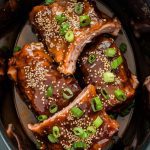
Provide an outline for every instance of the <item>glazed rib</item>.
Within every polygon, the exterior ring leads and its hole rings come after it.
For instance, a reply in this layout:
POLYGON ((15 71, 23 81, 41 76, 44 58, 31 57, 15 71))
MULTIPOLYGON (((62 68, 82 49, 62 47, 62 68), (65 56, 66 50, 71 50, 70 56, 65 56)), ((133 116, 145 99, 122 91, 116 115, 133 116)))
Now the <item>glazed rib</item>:
POLYGON ((96 97, 96 91, 94 85, 90 85, 84 89, 73 102, 61 111, 56 114, 52 117, 48 119, 41 123, 32 125, 30 124, 29 123, 28 127, 31 131, 37 135, 39 141, 40 138, 41 142, 44 139, 46 147, 44 148, 52 150, 57 149, 61 150, 71 148, 74 142, 80 141, 84 141, 86 143, 86 147, 85 149, 97 150, 103 148, 110 139, 118 130, 119 125, 118 124, 115 120, 110 119, 108 115, 102 110, 95 112, 94 113, 91 107, 91 102, 92 98, 96 97), (92 126, 94 120, 98 117, 100 117, 103 121, 102 125, 97 128, 95 133, 84 139, 81 138, 75 135, 72 131, 74 127, 80 127, 86 130, 88 126, 92 126), (53 126, 55 126, 59 127, 60 131, 60 137, 58 138, 58 142, 54 144, 50 143, 47 139, 48 133, 49 135, 52 131, 53 126), (71 110, 71 109, 75 107, 77 107, 84 111, 84 113, 79 119, 72 115, 71 110))
POLYGON ((49 116, 54 115, 49 112, 49 108, 53 105, 57 105, 58 107, 58 111, 60 110, 69 104, 78 94, 80 90, 78 83, 74 78, 70 77, 65 77, 58 72, 53 64, 53 62, 49 55, 46 53, 44 47, 42 43, 33 43, 29 44, 26 44, 21 50, 21 51, 14 53, 14 55, 9 61, 9 67, 8 74, 16 83, 19 89, 19 90, 24 97, 23 99, 27 102, 28 102, 28 106, 31 107, 34 112, 38 115, 47 115, 49 116), (63 89, 64 89, 67 88, 71 90, 73 94, 70 98, 71 99, 66 99, 63 95, 63 89), (52 89, 52 94, 48 96, 47 94, 47 90, 49 87, 49 85, 52 89))
POLYGON ((116 18, 112 19, 108 17, 101 12, 96 13, 98 12, 95 11, 93 6, 87 1, 86 0, 80 1, 83 5, 83 12, 80 16, 85 15, 86 15, 90 16, 91 20, 90 26, 80 27, 79 17, 74 11, 76 3, 79 1, 75 0, 76 1, 66 0, 62 1, 60 0, 56 0, 53 4, 46 6, 43 5, 34 7, 31 13, 30 14, 30 21, 34 29, 38 34, 41 40, 43 41, 47 48, 49 52, 59 64, 58 70, 62 73, 67 74, 72 74, 75 72, 77 60, 85 45, 90 42, 94 37, 103 33, 109 33, 116 36, 118 33, 121 27, 120 23, 116 18), (70 27, 69 31, 70 30, 72 30, 74 34, 74 40, 71 44, 65 40, 64 36, 61 36, 59 32, 60 28, 60 26, 55 19, 56 15, 61 15, 59 14, 64 14, 67 18, 66 22, 68 22, 70 27))
POLYGON ((80 58, 79 59, 79 65, 78 65, 81 70, 83 74, 84 81, 87 85, 89 84, 93 84, 96 88, 97 92, 103 103, 106 110, 110 110, 115 107, 128 102, 133 99, 134 95, 135 95, 135 91, 138 85, 138 81, 136 76, 132 74, 128 68, 128 66, 125 59, 123 55, 118 48, 112 38, 109 38, 99 37, 93 44, 85 48, 84 52, 82 53, 80 58), (104 81, 104 74, 105 72, 109 72, 113 73, 115 77, 114 82, 108 83, 104 81), (123 91, 125 95, 126 99, 124 100, 118 100, 114 93, 118 89, 119 89, 123 91), (116 69, 111 68, 111 63, 119 57, 121 57, 123 61, 116 69), (116 54, 112 57, 108 57, 105 53, 105 52, 108 48, 112 48, 116 50, 116 54), (92 55, 96 56, 95 57, 95 61, 92 63, 89 62, 89 57, 92 55), (107 98, 103 95, 102 88, 106 91, 108 98, 107 98))

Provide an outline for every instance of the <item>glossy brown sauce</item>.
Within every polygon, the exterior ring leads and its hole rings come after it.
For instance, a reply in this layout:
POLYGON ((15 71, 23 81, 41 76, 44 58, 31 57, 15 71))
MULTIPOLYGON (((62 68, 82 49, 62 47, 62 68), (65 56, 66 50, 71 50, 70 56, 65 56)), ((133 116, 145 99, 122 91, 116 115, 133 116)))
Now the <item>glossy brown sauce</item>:
POLYGON ((84 51, 80 57, 79 62, 79 66, 81 69, 84 77, 83 77, 86 84, 92 84, 96 86, 97 92, 99 95, 104 105, 106 110, 109 110, 116 106, 124 102, 120 101, 115 98, 114 92, 116 89, 120 89, 125 92, 125 94, 127 98, 127 100, 131 100, 129 99, 134 96, 135 90, 133 86, 133 84, 130 80, 131 78, 131 74, 129 70, 128 69, 126 61, 120 51, 115 44, 113 39, 109 38, 110 39, 106 38, 100 37, 98 41, 94 43, 88 48, 84 51), (113 72, 115 76, 115 81, 112 83, 105 83, 103 79, 103 74, 108 71, 111 72, 113 72), (123 58, 123 62, 117 69, 113 70, 111 68, 111 61, 115 60, 115 59, 120 56, 123 58), (108 48, 115 48, 117 52, 115 56, 112 58, 108 58, 104 53, 104 51, 108 48), (91 64, 88 61, 88 59, 91 54, 94 54, 96 57, 95 63, 91 64), (110 98, 108 100, 104 98, 100 91, 102 90, 100 89, 105 89, 107 92, 110 98))

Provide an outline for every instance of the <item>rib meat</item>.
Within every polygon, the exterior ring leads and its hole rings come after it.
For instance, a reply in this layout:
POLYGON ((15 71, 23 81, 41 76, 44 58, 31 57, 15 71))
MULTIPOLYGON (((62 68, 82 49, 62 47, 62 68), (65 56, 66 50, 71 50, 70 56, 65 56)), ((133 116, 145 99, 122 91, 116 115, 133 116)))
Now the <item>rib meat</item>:
POLYGON ((65 77, 58 72, 55 68, 56 68, 53 64, 53 62, 49 55, 46 53, 44 47, 42 43, 32 43, 30 44, 26 44, 21 50, 21 51, 14 53, 14 55, 9 61, 9 66, 8 75, 17 83, 19 91, 21 91, 21 95, 23 95, 25 100, 26 98, 28 103, 28 104, 37 115, 53 115, 49 113, 49 109, 52 105, 56 104, 58 107, 58 111, 69 104, 76 96, 79 92, 80 88, 77 81, 74 78, 70 77, 65 77), (66 87, 67 88, 71 90, 73 94, 72 95, 69 100, 66 100, 63 95, 63 91, 66 87), (52 95, 48 96, 47 95, 47 90, 49 86, 52 88, 52 95))
POLYGON ((85 150, 97 150, 103 148, 108 143, 110 139, 118 130, 119 125, 116 121, 111 119, 103 110, 101 110, 97 112, 93 112, 92 108, 91 107, 91 99, 97 96, 96 93, 95 87, 93 85, 89 85, 84 89, 83 90, 73 102, 65 108, 50 118, 41 123, 32 125, 30 124, 29 123, 28 127, 31 131, 37 135, 38 139, 45 142, 42 146, 43 149, 56 150, 56 149, 60 150, 67 149, 71 148, 74 142, 78 142, 81 141, 85 143, 86 145, 85 150), (82 128, 86 131, 87 127, 89 126, 93 126, 93 121, 98 117, 102 118, 103 123, 98 127, 97 128, 95 133, 91 135, 89 133, 88 137, 84 138, 78 136, 74 134, 73 129, 73 128, 78 127, 82 128), (47 138, 48 134, 52 133, 52 128, 55 126, 59 127, 60 132, 60 136, 58 139, 57 143, 53 144, 49 142, 47 138), (83 115, 81 117, 77 118, 72 115, 71 109, 75 107, 79 108, 84 111, 83 115))
POLYGON ((132 100, 135 93, 135 91, 138 85, 138 81, 135 75, 132 74, 128 68, 128 66, 124 57, 120 51, 117 47, 113 39, 111 38, 99 37, 93 44, 85 48, 84 52, 82 53, 80 58, 79 59, 79 65, 78 65, 81 70, 83 74, 84 81, 87 85, 89 84, 93 84, 96 88, 98 94, 104 104, 104 106, 106 110, 110 110, 116 106, 120 106, 120 104, 124 104, 132 100), (104 81, 104 73, 106 72, 110 72, 114 74, 115 78, 114 82, 108 83, 104 81), (114 93, 118 89, 119 89, 123 91, 126 97, 126 101, 118 100, 114 93), (123 61, 116 69, 111 68, 111 63, 119 57, 121 57, 123 61), (105 51, 109 48, 113 48, 117 51, 114 57, 110 57, 106 56, 105 51), (92 56, 95 56, 95 61, 92 63, 89 62, 89 58, 92 56))
POLYGON ((118 33, 121 27, 120 23, 116 18, 112 19, 108 17, 101 12, 97 12, 94 8, 88 1, 84 0, 80 1, 83 5, 83 13, 80 15, 86 15, 90 16, 91 20, 90 26, 80 27, 79 17, 80 16, 75 13, 75 5, 76 5, 78 1, 76 0, 56 0, 54 3, 47 6, 43 5, 34 7, 31 13, 30 14, 30 21, 35 30, 38 34, 40 38, 45 44, 49 52, 59 64, 58 70, 62 73, 67 74, 72 74, 75 72, 77 60, 85 45, 91 41, 94 37, 103 33, 109 33, 116 36, 118 33), (66 22, 68 22, 70 26, 70 30, 72 30, 74 34, 74 40, 71 44, 65 40, 64 36, 61 36, 59 32, 60 28, 60 26, 55 19, 56 15, 61 15, 59 14, 64 14, 67 18, 66 22))

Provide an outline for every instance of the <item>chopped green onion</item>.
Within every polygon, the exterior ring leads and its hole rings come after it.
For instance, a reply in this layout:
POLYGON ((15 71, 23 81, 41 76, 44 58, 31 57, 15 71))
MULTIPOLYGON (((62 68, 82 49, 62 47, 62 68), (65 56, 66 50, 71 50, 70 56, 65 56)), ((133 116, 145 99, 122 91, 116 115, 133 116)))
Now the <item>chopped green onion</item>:
POLYGON ((85 143, 81 141, 73 143, 73 148, 78 149, 85 149, 87 147, 86 143, 85 143))
POLYGON ((49 86, 47 90, 46 95, 48 97, 52 97, 53 93, 53 89, 52 86, 49 86))
POLYGON ((86 139, 90 136, 89 135, 85 130, 82 135, 81 134, 80 138, 85 139, 86 139))
POLYGON ((91 54, 90 56, 89 54, 88 61, 91 65, 92 64, 96 61, 96 55, 95 54, 91 54))
POLYGON ((122 90, 118 89, 114 91, 115 97, 120 101, 125 101, 127 98, 125 94, 122 90))
POLYGON ((71 89, 69 88, 64 88, 63 91, 63 98, 67 100, 71 99, 74 95, 71 89))
POLYGON ((53 134, 49 134, 48 136, 48 140, 52 143, 57 143, 58 141, 58 139, 54 137, 54 135, 53 134))
POLYGON ((93 125, 97 128, 98 128, 102 125, 103 121, 99 116, 94 120, 93 125))
POLYGON ((45 115, 40 115, 39 117, 38 115, 38 119, 37 117, 38 121, 42 122, 41 121, 47 120, 45 119, 49 118, 45 115))
POLYGON ((56 138, 60 137, 60 130, 57 126, 53 126, 52 132, 54 137, 56 138))
POLYGON ((70 42, 70 43, 74 41, 74 35, 73 31, 70 30, 66 32, 68 33, 65 34, 65 37, 66 41, 70 42))
POLYGON ((60 35, 62 35, 62 36, 66 34, 69 29, 69 23, 65 22, 61 24, 59 31, 60 35))
POLYGON ((121 51, 121 52, 125 53, 127 49, 127 45, 125 43, 121 43, 119 47, 119 48, 121 51))
POLYGON ((116 53, 116 49, 112 48, 109 48, 104 51, 106 52, 104 52, 107 57, 114 57, 116 53))
POLYGON ((16 46, 14 49, 14 52, 17 52, 21 50, 21 47, 20 46, 16 46))
POLYGON ((41 142, 37 141, 36 142, 36 148, 39 150, 40 150, 42 145, 41 142))
POLYGON ((52 3, 56 0, 45 0, 45 4, 47 5, 52 3))
POLYGON ((107 83, 111 83, 115 81, 115 75, 111 72, 107 71, 109 72, 105 72, 103 75, 103 80, 107 83))
POLYGON ((76 14, 81 15, 83 12, 83 4, 80 2, 78 2, 75 6, 75 12, 76 14))
POLYGON ((95 112, 99 111, 103 109, 103 105, 99 97, 98 96, 94 98, 91 100, 91 106, 93 111, 95 112))
POLYGON ((113 69, 117 69, 123 62, 123 60, 121 56, 119 56, 119 57, 111 62, 111 68, 113 69))
POLYGON ((52 113, 52 114, 57 112, 58 108, 59 107, 55 104, 51 105, 49 109, 50 113, 52 113))
POLYGON ((84 113, 81 109, 77 107, 73 107, 71 110, 71 113, 74 114, 72 115, 78 118, 80 118, 83 114, 84 113))
POLYGON ((84 130, 80 127, 75 127, 73 130, 74 134, 78 136, 81 136, 84 132, 84 130))
POLYGON ((55 18, 58 24, 61 24, 68 19, 67 18, 64 14, 59 14, 61 15, 56 15, 55 18))
POLYGON ((101 89, 101 93, 102 95, 105 99, 109 99, 109 96, 106 90, 105 89, 101 89))
POLYGON ((90 134, 95 134, 96 132, 96 128, 94 126, 91 126, 87 127, 87 133, 90 134))
POLYGON ((86 15, 81 16, 79 18, 80 22, 80 26, 83 27, 90 25, 91 21, 91 20, 90 16, 86 15))

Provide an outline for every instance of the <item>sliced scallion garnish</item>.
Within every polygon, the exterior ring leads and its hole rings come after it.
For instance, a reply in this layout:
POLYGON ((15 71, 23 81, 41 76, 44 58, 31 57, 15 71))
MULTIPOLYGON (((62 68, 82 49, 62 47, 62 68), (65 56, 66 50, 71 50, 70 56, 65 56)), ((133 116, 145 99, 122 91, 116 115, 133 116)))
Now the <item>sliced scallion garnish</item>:
POLYGON ((93 111, 95 112, 99 111, 103 109, 103 105, 99 97, 97 96, 98 97, 94 97, 91 101, 91 106, 93 111))
POLYGON ((121 56, 119 56, 119 57, 111 62, 111 68, 113 69, 117 69, 123 62, 123 60, 121 56))
POLYGON ((79 2, 75 4, 75 9, 74 10, 76 14, 81 15, 83 12, 83 4, 80 2, 79 2))
POLYGON ((21 47, 20 46, 16 46, 14 49, 14 52, 17 52, 21 50, 21 47))
POLYGON ((101 88, 101 92, 102 96, 106 99, 109 99, 109 96, 107 91, 105 91, 107 90, 103 88, 102 90, 101 88))
POLYGON ((64 36, 66 34, 69 29, 69 23, 65 22, 61 24, 59 31, 60 35, 64 36))
POLYGON ((103 80, 107 83, 111 83, 115 81, 115 75, 111 72, 107 71, 109 72, 105 72, 103 75, 103 80))
POLYGON ((73 107, 71 110, 71 112, 74 117, 80 118, 83 114, 84 113, 81 109, 77 107, 73 107))
POLYGON ((71 99, 74 95, 71 89, 69 88, 64 88, 63 91, 63 98, 67 100, 71 99))
POLYGON ((120 51, 124 53, 125 53, 127 49, 127 45, 125 43, 121 43, 119 47, 120 51))
POLYGON ((116 49, 112 48, 109 48, 104 51, 106 52, 104 52, 107 57, 114 57, 116 53, 116 49))
POLYGON ((93 64, 96 60, 96 55, 94 54, 90 54, 92 55, 89 55, 88 59, 88 63, 93 64))
POLYGON ((54 137, 54 135, 53 134, 49 134, 48 136, 48 140, 52 143, 57 143, 58 141, 58 139, 54 137))
POLYGON ((87 147, 86 143, 85 143, 81 141, 73 143, 73 148, 76 149, 85 149, 87 147))
POLYGON ((37 121, 41 121, 39 122, 46 120, 48 118, 47 115, 40 115, 40 117, 39 115, 37 119, 39 120, 37 121))
POLYGON ((81 16, 79 17, 80 23, 81 28, 82 27, 89 26, 91 22, 91 20, 90 16, 86 15, 81 16))
POLYGON ((58 126, 53 126, 52 131, 54 137, 56 138, 60 137, 60 130, 58 126))
POLYGON ((102 125, 103 121, 99 116, 93 121, 93 125, 97 128, 98 128, 102 125))
POLYGON ((114 94, 116 98, 120 101, 125 101, 127 98, 125 94, 122 90, 118 89, 114 91, 114 94))
POLYGON ((61 24, 68 19, 67 18, 64 14, 59 14, 61 15, 56 15, 55 18, 58 24, 61 24))
POLYGON ((73 130, 74 134, 78 136, 81 136, 84 132, 84 130, 80 127, 75 127, 73 130))
POLYGON ((73 31, 70 30, 66 32, 68 33, 65 34, 65 37, 66 41, 70 42, 70 43, 74 41, 74 35, 73 31))
POLYGON ((52 4, 55 0, 45 0, 45 4, 48 5, 48 4, 52 4))
POLYGON ((55 104, 51 105, 49 109, 50 113, 52 113, 52 114, 57 112, 58 108, 59 107, 55 104))
POLYGON ((50 86, 47 88, 46 95, 48 97, 52 97, 53 95, 53 90, 52 86, 50 86))
POLYGON ((96 132, 96 128, 93 126, 88 126, 87 129, 87 133, 90 134, 95 134, 96 132))

